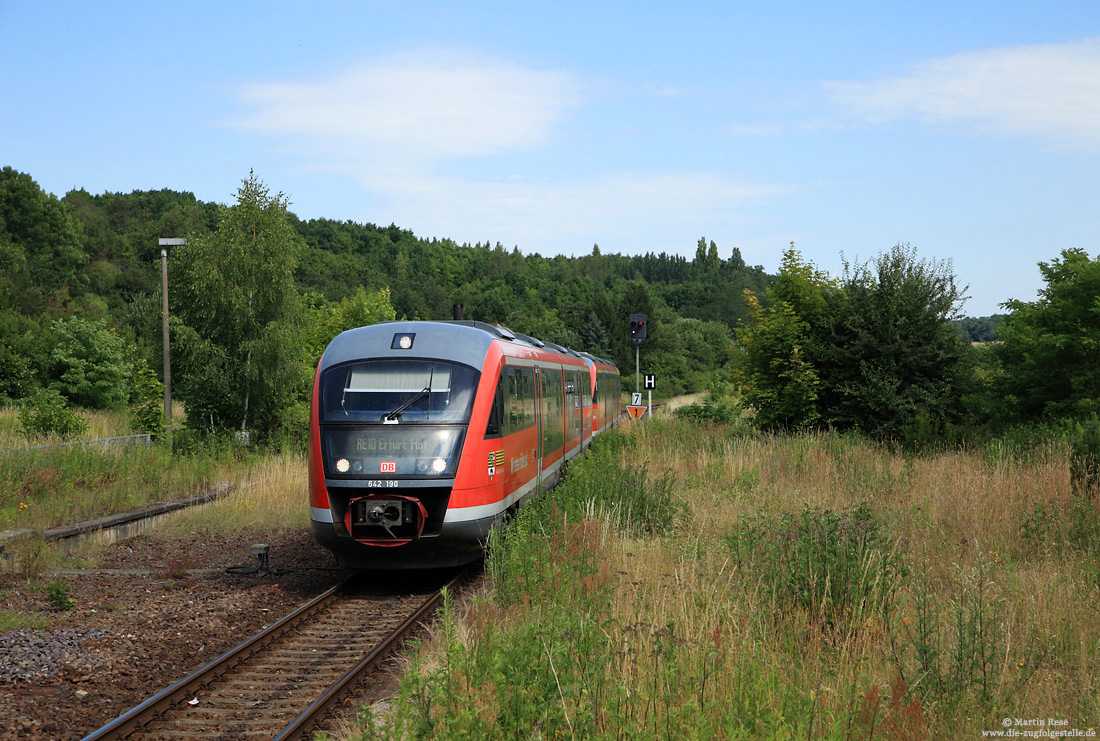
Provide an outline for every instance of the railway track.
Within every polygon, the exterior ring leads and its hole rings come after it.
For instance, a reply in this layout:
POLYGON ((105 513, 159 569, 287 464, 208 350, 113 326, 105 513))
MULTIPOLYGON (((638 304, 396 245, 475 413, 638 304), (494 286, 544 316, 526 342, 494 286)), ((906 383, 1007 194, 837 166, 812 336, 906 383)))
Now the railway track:
POLYGON ((337 585, 247 641, 85 737, 84 741, 107 739, 159 740, 164 739, 305 739, 322 726, 342 700, 364 682, 372 672, 441 601, 443 589, 455 587, 469 572, 463 572, 432 594, 382 595, 361 586, 358 576, 337 585))

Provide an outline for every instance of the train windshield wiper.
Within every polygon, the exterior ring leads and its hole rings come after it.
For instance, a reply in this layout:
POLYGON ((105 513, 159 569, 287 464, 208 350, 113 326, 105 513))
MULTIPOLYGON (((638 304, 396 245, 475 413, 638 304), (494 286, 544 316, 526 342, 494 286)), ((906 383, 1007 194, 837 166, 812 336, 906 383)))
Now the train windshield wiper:
POLYGON ((382 421, 389 424, 396 423, 400 415, 425 398, 429 400, 428 413, 430 416, 430 408, 431 388, 434 377, 434 368, 433 366, 429 379, 429 384, 404 403, 389 413, 383 416, 382 421))

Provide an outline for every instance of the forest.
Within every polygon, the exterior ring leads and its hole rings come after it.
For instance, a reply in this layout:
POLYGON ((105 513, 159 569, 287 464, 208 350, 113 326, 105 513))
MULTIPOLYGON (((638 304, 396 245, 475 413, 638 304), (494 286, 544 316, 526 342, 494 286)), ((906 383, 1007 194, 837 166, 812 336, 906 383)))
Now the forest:
POLYGON ((1034 302, 1008 301, 1005 315, 976 319, 961 316, 965 290, 946 263, 922 259, 910 245, 896 245, 864 264, 846 265, 843 276, 829 276, 804 260, 792 243, 776 276, 745 263, 738 249, 693 236, 694 260, 671 251, 637 256, 603 253, 596 244, 581 257, 544 257, 488 241, 471 245, 418 237, 406 228, 324 219, 300 220, 289 209, 288 199, 250 173, 229 205, 198 201, 192 193, 169 190, 98 194, 76 188, 60 198, 44 192, 30 175, 6 166, 0 173, 0 403, 20 404, 47 420, 65 407, 130 408, 156 431, 164 425, 155 412, 162 390, 160 237, 185 237, 168 257, 173 393, 187 409, 187 426, 196 436, 248 430, 257 440, 294 440, 304 426, 311 373, 327 341, 344 329, 386 319, 449 319, 456 303, 465 315, 610 359, 631 376, 635 357, 626 332, 629 313, 647 314, 649 332, 640 354, 642 371, 657 374, 661 396, 709 391, 693 413, 718 420, 732 408, 747 410, 756 427, 779 430, 830 428, 895 440, 956 441, 976 431, 1047 423, 1081 424, 1095 417, 1100 394, 1100 262, 1076 247, 1038 265, 1047 286, 1034 302))

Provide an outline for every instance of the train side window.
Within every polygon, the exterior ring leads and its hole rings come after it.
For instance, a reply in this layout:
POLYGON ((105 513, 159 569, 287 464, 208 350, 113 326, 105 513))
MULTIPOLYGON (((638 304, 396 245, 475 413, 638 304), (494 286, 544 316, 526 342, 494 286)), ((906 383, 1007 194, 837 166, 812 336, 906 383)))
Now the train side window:
POLYGON ((504 372, 507 378, 507 402, 508 414, 506 422, 506 427, 508 434, 521 429, 520 421, 522 412, 520 396, 519 383, 515 368, 506 368, 504 372))
POLYGON ((485 434, 485 438, 498 437, 503 434, 502 425, 502 415, 503 397, 505 385, 505 377, 503 371, 495 391, 493 401, 485 434))
POLYGON ((527 429, 534 426, 536 421, 535 410, 535 404, 536 398, 534 380, 534 372, 532 368, 526 367, 517 369, 520 375, 521 408, 522 412, 520 429, 527 429))

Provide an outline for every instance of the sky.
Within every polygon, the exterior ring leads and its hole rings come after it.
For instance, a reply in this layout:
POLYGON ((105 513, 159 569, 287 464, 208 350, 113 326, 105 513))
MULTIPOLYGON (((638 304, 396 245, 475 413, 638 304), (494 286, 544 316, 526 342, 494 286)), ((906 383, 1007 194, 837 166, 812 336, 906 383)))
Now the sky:
POLYGON ((951 270, 969 298, 960 311, 974 317, 1000 313, 1006 300, 1034 301, 1044 285, 1037 265, 1076 247, 1096 258, 1100 221, 1100 2, 926 1, 921 3, 817 2, 454 2, 299 0, 89 2, 0 0, 0 164, 30 174, 44 190, 60 197, 77 187, 94 194, 169 188, 228 205, 251 171, 299 217, 398 225, 420 237, 518 247, 524 254, 667 253, 693 257, 699 237, 715 242, 723 260, 737 247, 746 261, 774 274, 792 241, 803 258, 835 277, 905 242, 920 258, 951 270))

